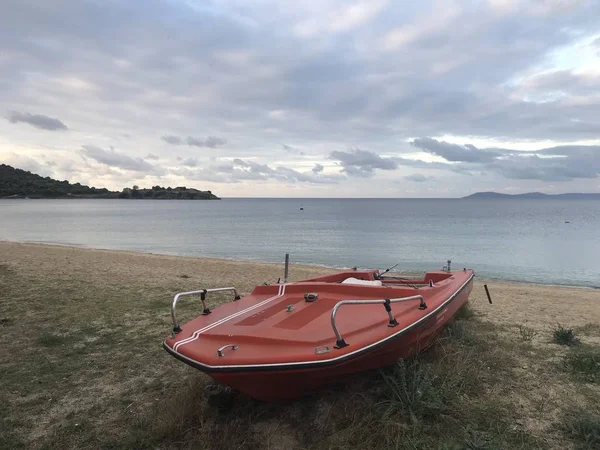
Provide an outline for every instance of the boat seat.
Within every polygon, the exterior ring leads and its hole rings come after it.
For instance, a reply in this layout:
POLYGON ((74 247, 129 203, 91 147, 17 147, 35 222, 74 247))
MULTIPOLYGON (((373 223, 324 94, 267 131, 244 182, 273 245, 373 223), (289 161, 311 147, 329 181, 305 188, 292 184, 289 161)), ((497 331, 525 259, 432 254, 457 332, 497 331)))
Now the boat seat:
POLYGON ((378 286, 382 286, 382 281, 380 280, 366 280, 358 279, 353 277, 349 277, 342 281, 341 284, 352 284, 357 285, 378 286))

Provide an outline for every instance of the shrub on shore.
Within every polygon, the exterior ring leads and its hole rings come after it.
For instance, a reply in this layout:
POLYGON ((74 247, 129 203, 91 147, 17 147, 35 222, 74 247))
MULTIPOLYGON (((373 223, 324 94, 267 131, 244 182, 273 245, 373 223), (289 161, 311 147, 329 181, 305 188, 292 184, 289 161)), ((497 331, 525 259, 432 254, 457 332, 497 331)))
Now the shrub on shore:
POLYGON ((559 323, 553 331, 554 342, 558 344, 563 345, 571 346, 579 344, 580 342, 572 328, 566 328, 559 323))
POLYGON ((527 321, 523 324, 519 324, 518 326, 520 337, 523 342, 528 342, 532 340, 538 334, 536 330, 533 328, 526 325, 527 321))

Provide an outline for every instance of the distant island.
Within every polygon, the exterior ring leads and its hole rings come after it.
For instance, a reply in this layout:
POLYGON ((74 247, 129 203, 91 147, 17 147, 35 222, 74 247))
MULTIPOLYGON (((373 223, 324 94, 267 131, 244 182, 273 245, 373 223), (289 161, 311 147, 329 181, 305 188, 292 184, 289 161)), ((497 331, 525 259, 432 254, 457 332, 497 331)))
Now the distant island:
POLYGON ((572 200, 591 199, 600 200, 600 193, 575 193, 553 194, 547 194, 538 192, 534 192, 519 194, 506 194, 494 192, 478 192, 471 195, 461 198, 466 199, 567 199, 572 200))
POLYGON ((39 175, 4 164, 0 164, 0 198, 29 198, 33 199, 50 198, 97 199, 117 198, 126 199, 171 199, 194 200, 220 200, 210 191, 203 191, 192 188, 182 187, 173 188, 169 187, 154 186, 148 189, 142 189, 137 186, 130 188, 125 188, 121 191, 111 191, 105 188, 90 187, 76 183, 72 184, 67 181, 61 181, 39 175))

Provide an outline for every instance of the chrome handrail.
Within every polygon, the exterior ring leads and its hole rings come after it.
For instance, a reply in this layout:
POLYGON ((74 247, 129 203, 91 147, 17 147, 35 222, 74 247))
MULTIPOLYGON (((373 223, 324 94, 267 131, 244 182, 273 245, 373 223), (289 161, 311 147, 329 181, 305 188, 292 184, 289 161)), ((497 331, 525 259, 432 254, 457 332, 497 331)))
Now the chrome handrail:
POLYGON ((225 356, 223 352, 223 350, 228 349, 226 348, 231 348, 233 351, 238 349, 240 347, 236 344, 228 344, 221 347, 217 350, 217 356, 219 357, 223 357, 225 356))
POLYGON ((339 349, 347 346, 348 345, 343 338, 338 329, 335 320, 337 312, 341 306, 352 304, 383 304, 386 311, 389 317, 388 327, 393 327, 399 324, 393 315, 391 309, 391 304, 396 303, 415 300, 420 300, 419 310, 428 308, 422 295, 415 295, 413 296, 392 299, 364 300, 344 300, 337 303, 334 307, 331 314, 331 324, 337 340, 334 348, 339 349))
POLYGON ((173 323, 173 333, 179 333, 182 329, 177 322, 176 313, 176 307, 177 303, 181 297, 185 296, 194 295, 200 294, 203 310, 202 314, 206 315, 211 313, 210 309, 206 307, 206 302, 205 302, 207 293, 211 292, 232 291, 234 292, 234 300, 240 300, 236 287, 225 287, 221 288, 203 289, 194 291, 190 291, 178 293, 174 296, 171 307, 171 315, 173 323))

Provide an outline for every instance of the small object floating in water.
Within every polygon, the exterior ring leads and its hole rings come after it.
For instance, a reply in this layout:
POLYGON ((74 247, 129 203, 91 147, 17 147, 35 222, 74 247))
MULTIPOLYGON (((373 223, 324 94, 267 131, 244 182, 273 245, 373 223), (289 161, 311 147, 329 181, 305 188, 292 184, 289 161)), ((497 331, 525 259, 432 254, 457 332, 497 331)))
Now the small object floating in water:
POLYGON ((566 222, 567 224, 571 222, 567 220, 565 220, 565 224, 566 222))
POLYGON ((324 385, 336 382, 351 374, 392 364, 400 358, 408 358, 431 343, 444 326, 467 301, 473 286, 474 271, 469 269, 456 271, 446 270, 429 272, 419 279, 386 275, 378 270, 351 270, 291 283, 275 283, 257 286, 249 295, 241 298, 233 287, 200 290, 180 293, 175 296, 171 308, 173 331, 162 344, 166 351, 176 358, 208 374, 219 383, 261 400, 274 401, 300 397, 324 385), (184 296, 200 297, 203 313, 181 326, 176 317, 176 304, 184 296), (232 292, 232 301, 211 309, 208 305, 208 294, 224 291, 232 292))

